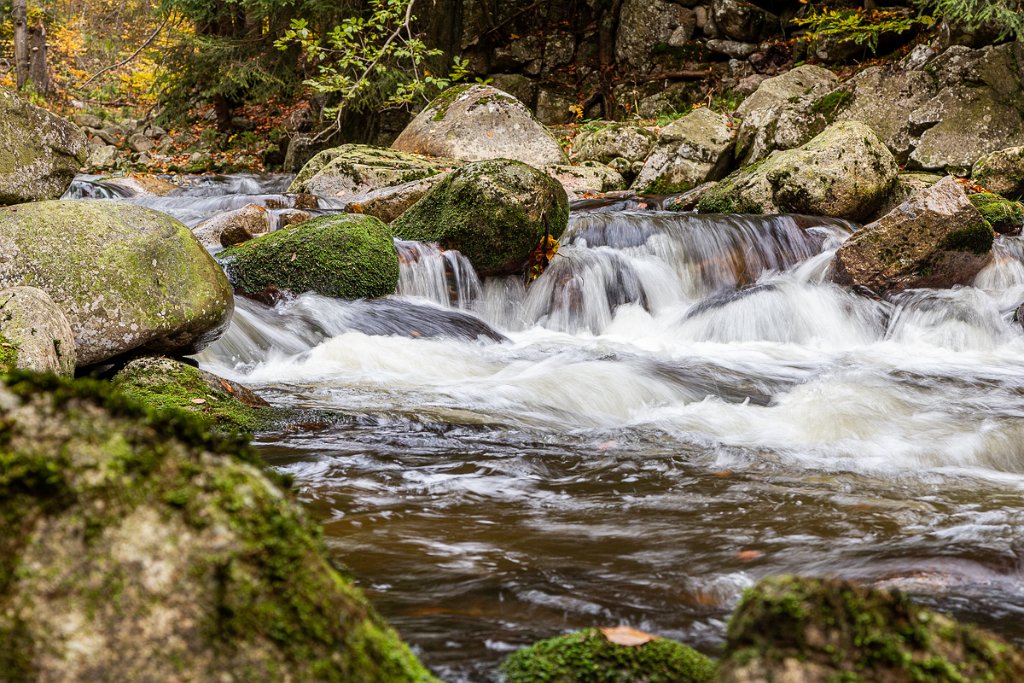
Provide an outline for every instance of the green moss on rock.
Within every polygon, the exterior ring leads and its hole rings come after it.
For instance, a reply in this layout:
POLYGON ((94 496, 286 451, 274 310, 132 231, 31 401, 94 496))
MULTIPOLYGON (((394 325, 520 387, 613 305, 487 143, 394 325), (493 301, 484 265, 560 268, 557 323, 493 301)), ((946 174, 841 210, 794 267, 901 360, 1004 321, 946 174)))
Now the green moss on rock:
POLYGON ((994 193, 984 192, 970 195, 969 199, 993 230, 1002 234, 1019 234, 1024 226, 1024 206, 1019 202, 1010 201, 994 193))
POLYGON ((322 217, 277 231, 223 251, 218 255, 237 291, 250 295, 257 295, 271 289, 287 290, 294 293, 315 292, 326 296, 347 299, 380 297, 393 293, 397 285, 399 273, 398 257, 389 230, 381 221, 370 216, 343 214, 322 217))
POLYGON ((877 590, 848 581, 791 577, 767 578, 745 593, 728 626, 726 653, 720 676, 721 681, 772 680, 784 671, 795 680, 876 681, 908 682, 917 681, 960 683, 967 681, 1024 681, 1024 656, 995 636, 921 607, 899 591, 877 590))
POLYGON ((391 224, 392 231, 401 238, 437 243, 445 249, 457 249, 469 259, 481 275, 514 273, 522 268, 531 252, 545 234, 546 224, 553 237, 560 237, 567 224, 569 211, 567 195, 560 183, 525 163, 504 159, 498 159, 469 164, 452 173, 391 224))
POLYGON ((229 680, 429 683, 435 681, 350 582, 332 565, 319 534, 289 493, 269 479, 243 441, 210 432, 195 417, 176 410, 150 411, 105 383, 14 374, 0 390, 0 536, 0 628, 3 674, 45 680, 229 680))
POLYGON ((148 357, 132 360, 113 379, 113 384, 127 396, 157 411, 181 410, 194 414, 211 428, 232 429, 244 432, 264 431, 273 427, 281 415, 264 401, 244 387, 220 378, 180 361, 159 357, 148 357))
POLYGON ((17 345, 10 341, 2 334, 0 334, 0 371, 11 371, 17 367, 18 359, 18 349, 17 345))
POLYGON ((713 680, 715 665, 710 659, 686 646, 671 640, 656 638, 640 645, 628 646, 611 643, 599 629, 593 628, 542 641, 513 654, 505 660, 500 669, 506 683, 701 683, 713 680))

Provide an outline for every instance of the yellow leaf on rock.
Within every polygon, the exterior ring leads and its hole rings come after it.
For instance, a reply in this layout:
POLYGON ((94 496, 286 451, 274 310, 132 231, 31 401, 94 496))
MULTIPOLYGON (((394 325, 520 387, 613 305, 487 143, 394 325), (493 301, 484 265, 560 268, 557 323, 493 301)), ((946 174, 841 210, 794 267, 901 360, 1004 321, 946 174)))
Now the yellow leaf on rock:
POLYGON ((614 644, 625 646, 634 647, 643 645, 658 638, 658 637, 627 626, 621 626, 612 628, 601 628, 600 630, 608 641, 614 644))

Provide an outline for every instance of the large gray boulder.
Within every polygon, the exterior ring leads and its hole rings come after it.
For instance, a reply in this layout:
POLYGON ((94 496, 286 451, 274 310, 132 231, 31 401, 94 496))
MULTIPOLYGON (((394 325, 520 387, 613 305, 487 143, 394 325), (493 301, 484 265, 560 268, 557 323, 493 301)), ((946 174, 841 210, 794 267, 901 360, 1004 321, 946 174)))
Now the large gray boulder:
POLYGON ((802 147, 777 153, 764 160, 728 176, 700 198, 699 206, 700 212, 741 213, 767 213, 788 212, 862 220, 872 215, 880 207, 891 190, 898 174, 898 168, 892 155, 868 127, 857 122, 846 122, 831 126, 802 147))
POLYGON ((733 154, 734 131, 726 117, 706 107, 702 107, 671 123, 661 131, 656 148, 646 162, 632 186, 639 193, 666 194, 686 192, 707 181, 720 179, 730 171, 733 154))
POLYGON ((74 334, 62 311, 44 291, 33 287, 12 287, 0 291, 0 365, 18 369, 69 376, 73 375, 76 365, 76 356, 74 334))
POLYGON ((429 159, 395 150, 355 144, 347 144, 318 153, 300 170, 288 189, 289 193, 304 193, 333 198, 347 198, 385 188, 401 185, 447 171, 453 166, 450 161, 429 159))
POLYGON ((870 67, 854 76, 832 96, 836 103, 835 121, 859 121, 871 127, 899 161, 905 163, 916 142, 915 131, 912 127, 908 117, 910 113, 922 107, 935 96, 938 91, 934 76, 922 70, 905 69, 898 65, 870 67))
POLYGON ((77 126, 20 98, 0 87, 0 205, 56 199, 62 195, 86 160, 88 153, 87 139, 77 126))
POLYGON ((1019 198, 1024 197, 1024 145, 996 151, 981 158, 974 164, 971 177, 972 181, 995 193, 1012 198, 1019 198))
POLYGON ((395 235, 402 238, 436 243, 445 249, 456 249, 468 258, 481 275, 511 274, 521 270, 546 231, 554 238, 560 237, 567 224, 569 211, 567 195, 561 184, 541 171, 518 161, 500 159, 469 164, 452 173, 389 226, 395 235))
POLYGON ((210 436, 197 421, 177 412, 153 414, 104 383, 21 377, 8 387, 0 386, 0 462, 4 462, 0 483, 0 663, 0 678, 6 681, 275 681, 353 683, 438 683, 338 567, 297 499, 240 439, 210 436))
POLYGON ((229 322, 233 309, 232 291, 221 269, 186 227, 166 214, 122 202, 93 200, 41 202, 0 209, 0 287, 28 285, 44 290, 63 311, 74 332, 79 366, 94 364, 131 351, 184 354, 196 352, 220 336, 229 322))
POLYGON ((953 177, 947 177, 930 188, 915 195, 878 220, 860 229, 838 250, 833 263, 833 281, 839 284, 863 287, 878 294, 918 287, 949 287, 956 284, 969 284, 981 269, 989 262, 994 235, 992 228, 968 199, 964 189, 953 177))
POLYGON ((850 96, 837 113, 836 120, 858 120, 871 126, 901 162, 905 161, 909 168, 934 171, 950 170, 966 174, 981 157, 999 150, 1024 145, 1024 77, 1018 65, 1024 60, 1024 44, 1007 43, 975 50, 962 46, 954 46, 927 62, 908 59, 893 67, 872 67, 854 78, 842 87, 850 96))
POLYGON ((517 160, 537 168, 569 162, 558 143, 523 104, 507 93, 487 85, 474 84, 456 86, 443 92, 413 119, 394 142, 392 148, 399 151, 465 161, 476 161, 501 158, 517 160))
POLYGON ((822 131, 828 124, 829 101, 824 98, 838 85, 838 78, 829 70, 813 65, 804 65, 778 76, 764 80, 753 94, 744 100, 737 109, 736 114, 741 120, 736 142, 736 156, 745 166, 767 157, 772 151, 790 149, 803 144, 822 131))

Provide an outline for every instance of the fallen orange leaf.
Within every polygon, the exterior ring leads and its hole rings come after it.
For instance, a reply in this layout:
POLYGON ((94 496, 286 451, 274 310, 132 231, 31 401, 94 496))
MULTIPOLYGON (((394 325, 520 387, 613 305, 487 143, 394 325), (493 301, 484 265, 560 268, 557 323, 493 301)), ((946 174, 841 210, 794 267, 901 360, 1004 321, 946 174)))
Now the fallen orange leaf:
POLYGON ((658 637, 627 626, 620 626, 612 628, 601 628, 600 630, 608 641, 614 644, 631 647, 640 646, 658 638, 658 637))

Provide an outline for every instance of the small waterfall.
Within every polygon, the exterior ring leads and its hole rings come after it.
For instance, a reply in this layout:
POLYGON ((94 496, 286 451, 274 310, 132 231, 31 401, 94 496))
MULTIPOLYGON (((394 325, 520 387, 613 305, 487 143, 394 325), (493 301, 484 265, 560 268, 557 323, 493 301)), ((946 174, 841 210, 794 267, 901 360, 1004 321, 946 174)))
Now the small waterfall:
POLYGON ((397 292, 400 296, 424 298, 440 305, 466 309, 481 295, 481 282, 469 261, 456 250, 443 251, 435 244, 395 239, 395 244, 400 263, 400 276, 397 292))
POLYGON ((132 195, 126 188, 105 184, 100 180, 103 176, 78 176, 72 182, 61 199, 126 199, 132 195))

